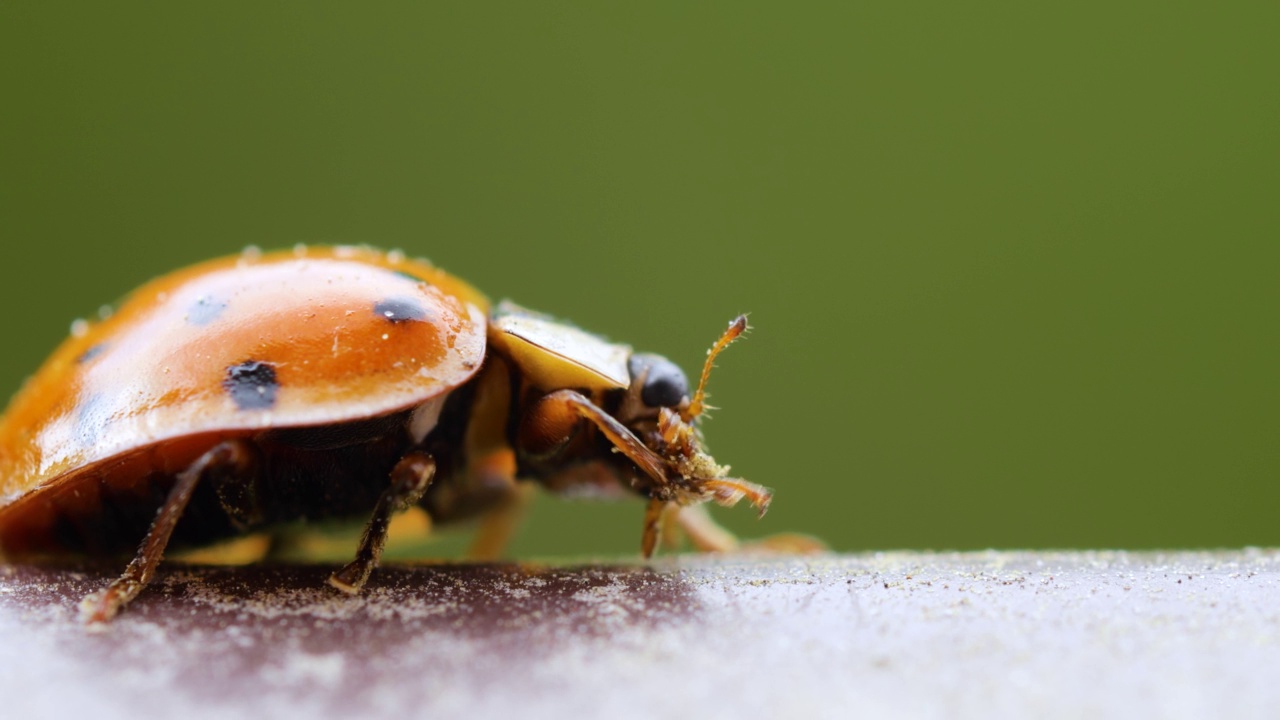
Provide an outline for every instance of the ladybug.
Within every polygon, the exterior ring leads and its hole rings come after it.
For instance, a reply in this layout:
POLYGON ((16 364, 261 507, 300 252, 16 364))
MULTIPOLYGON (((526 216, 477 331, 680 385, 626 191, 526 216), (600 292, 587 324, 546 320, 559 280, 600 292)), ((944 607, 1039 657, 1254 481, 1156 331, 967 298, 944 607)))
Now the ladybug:
POLYGON ((110 317, 91 325, 83 320, 14 398, 0 423, 0 551, 7 560, 55 555, 135 556, 119 578, 80 604, 88 623, 109 621, 149 582, 167 547, 196 547, 250 532, 281 533, 284 524, 332 518, 368 518, 353 560, 330 576, 331 586, 358 593, 377 564, 393 514, 417 504, 437 523, 480 518, 476 556, 496 556, 515 526, 525 479, 558 493, 628 494, 646 497, 641 546, 644 557, 652 555, 665 519, 675 521, 701 550, 731 549, 735 541, 697 505, 708 500, 730 507, 745 497, 763 514, 772 499, 769 489, 732 477, 705 452, 696 421, 705 409, 706 380, 716 355, 747 329, 746 317, 736 318, 711 349, 694 392, 680 368, 661 356, 640 353, 506 301, 494 307, 473 287, 423 261, 366 247, 297 247, 293 251, 244 253, 199 264, 151 281, 131 294, 110 317))

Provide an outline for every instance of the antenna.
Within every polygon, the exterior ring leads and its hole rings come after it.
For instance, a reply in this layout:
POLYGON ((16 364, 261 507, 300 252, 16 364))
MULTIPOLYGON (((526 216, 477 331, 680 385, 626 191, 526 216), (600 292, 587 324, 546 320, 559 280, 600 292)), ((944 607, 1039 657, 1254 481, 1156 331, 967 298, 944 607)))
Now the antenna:
POLYGON ((702 414, 706 408, 705 401, 705 389, 714 361, 719 353, 744 333, 748 328, 747 316, 743 314, 734 319, 726 330, 710 349, 703 367, 698 387, 688 407, 681 411, 682 418, 686 423, 702 414))

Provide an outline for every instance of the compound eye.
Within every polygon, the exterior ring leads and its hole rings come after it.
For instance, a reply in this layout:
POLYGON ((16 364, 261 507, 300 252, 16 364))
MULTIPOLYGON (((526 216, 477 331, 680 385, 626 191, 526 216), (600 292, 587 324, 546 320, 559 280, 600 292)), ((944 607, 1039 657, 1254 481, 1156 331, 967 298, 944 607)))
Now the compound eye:
POLYGON ((688 381, 682 370, 675 364, 663 357, 651 354, 635 354, 629 360, 629 370, 633 380, 648 370, 640 395, 643 402, 650 407, 676 407, 688 394, 688 381))

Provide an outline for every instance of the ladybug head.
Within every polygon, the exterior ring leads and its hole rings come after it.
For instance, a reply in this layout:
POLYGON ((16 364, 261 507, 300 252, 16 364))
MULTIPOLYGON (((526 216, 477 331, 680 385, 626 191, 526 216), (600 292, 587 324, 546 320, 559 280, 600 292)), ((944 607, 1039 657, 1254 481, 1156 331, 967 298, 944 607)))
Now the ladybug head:
POLYGON ((690 396, 688 380, 682 370, 666 358, 651 354, 633 354, 629 362, 631 383, 616 416, 643 444, 652 456, 652 462, 646 463, 644 476, 636 479, 636 488, 655 500, 687 505, 710 500, 729 507, 745 497, 763 514, 771 501, 771 492, 761 486, 728 476, 729 467, 720 465, 706 452, 697 421, 709 407, 706 403, 706 386, 715 357, 748 329, 746 316, 738 316, 709 351, 695 392, 690 396))

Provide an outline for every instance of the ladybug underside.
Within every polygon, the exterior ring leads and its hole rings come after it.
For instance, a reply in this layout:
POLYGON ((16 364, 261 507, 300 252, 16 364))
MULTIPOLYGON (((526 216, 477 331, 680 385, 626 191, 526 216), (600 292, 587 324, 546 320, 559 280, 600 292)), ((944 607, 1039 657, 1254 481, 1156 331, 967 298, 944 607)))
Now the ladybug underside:
MULTIPOLYGON (((169 543, 173 549, 199 547, 249 531, 266 530, 299 520, 366 519, 386 486, 391 469, 414 443, 407 430, 410 413, 406 411, 368 420, 323 427, 256 433, 222 433, 171 440, 66 476, 57 486, 31 495, 6 509, 0 519, 0 544, 10 558, 69 554, 102 557, 134 553, 170 492, 180 471, 220 441, 242 440, 253 449, 252 471, 216 478, 198 485, 169 543)), ((441 480, 424 504, 438 521, 446 522, 461 509, 456 505, 435 508, 435 495, 447 495, 452 483, 441 480)), ((436 457, 448 463, 447 440, 442 436, 431 441, 442 450, 436 457)))

